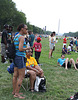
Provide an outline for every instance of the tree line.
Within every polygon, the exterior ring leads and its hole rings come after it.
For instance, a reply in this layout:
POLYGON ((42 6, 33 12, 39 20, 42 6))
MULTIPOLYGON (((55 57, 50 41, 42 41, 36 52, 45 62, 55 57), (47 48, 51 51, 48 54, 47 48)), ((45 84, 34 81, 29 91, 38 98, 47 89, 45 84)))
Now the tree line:
POLYGON ((28 22, 27 21, 26 15, 21 11, 18 11, 16 7, 16 4, 11 0, 0 0, 0 31, 4 30, 3 29, 3 26, 6 24, 12 25, 13 27, 13 31, 17 31, 17 26, 21 23, 27 24, 28 28, 28 30, 32 30, 34 33, 38 33, 43 34, 41 33, 47 34, 45 33, 50 34, 51 32, 52 31, 47 31, 40 28, 34 25, 32 25, 28 22))
POLYGON ((76 37, 78 37, 78 32, 71 32, 67 33, 64 33, 65 36, 76 37))

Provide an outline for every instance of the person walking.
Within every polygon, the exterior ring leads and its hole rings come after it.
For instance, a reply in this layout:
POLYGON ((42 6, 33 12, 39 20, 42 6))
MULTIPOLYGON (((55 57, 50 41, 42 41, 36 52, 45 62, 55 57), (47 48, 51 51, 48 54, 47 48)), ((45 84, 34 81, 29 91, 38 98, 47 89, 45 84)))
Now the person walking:
POLYGON ((53 39, 54 35, 52 32, 49 44, 50 48, 49 53, 49 58, 53 57, 52 56, 54 44, 55 42, 54 41, 54 37, 53 39))

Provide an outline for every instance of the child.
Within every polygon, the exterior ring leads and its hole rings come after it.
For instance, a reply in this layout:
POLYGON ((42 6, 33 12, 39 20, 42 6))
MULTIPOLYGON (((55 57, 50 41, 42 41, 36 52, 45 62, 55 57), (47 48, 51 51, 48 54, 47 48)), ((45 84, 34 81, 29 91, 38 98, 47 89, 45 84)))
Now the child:
POLYGON ((39 59, 41 52, 42 44, 40 43, 41 39, 39 36, 37 39, 37 42, 34 43, 33 48, 35 48, 35 58, 38 64, 39 64, 39 59))

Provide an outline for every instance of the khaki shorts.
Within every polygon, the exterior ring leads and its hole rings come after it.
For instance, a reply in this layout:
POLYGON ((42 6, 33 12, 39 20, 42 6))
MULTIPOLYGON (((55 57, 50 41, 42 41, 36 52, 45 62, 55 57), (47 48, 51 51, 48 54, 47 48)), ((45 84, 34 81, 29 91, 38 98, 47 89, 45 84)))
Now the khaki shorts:
POLYGON ((1 43, 1 54, 2 56, 6 56, 6 53, 5 50, 6 52, 5 45, 4 43, 1 43))

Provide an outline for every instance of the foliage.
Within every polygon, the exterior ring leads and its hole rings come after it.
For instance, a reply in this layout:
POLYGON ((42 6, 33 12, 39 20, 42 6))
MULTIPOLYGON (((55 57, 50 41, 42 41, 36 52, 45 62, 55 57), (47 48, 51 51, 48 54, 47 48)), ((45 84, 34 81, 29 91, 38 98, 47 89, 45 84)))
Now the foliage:
MULTIPOLYGON (((21 86, 20 92, 23 92, 25 96, 25 100, 65 100, 70 97, 70 96, 75 94, 75 92, 78 92, 78 71, 75 70, 73 66, 72 67, 71 69, 67 70, 64 69, 64 68, 57 66, 57 59, 61 57, 61 52, 63 44, 63 40, 59 39, 57 44, 56 42, 56 48, 54 52, 53 53, 53 58, 49 59, 48 57, 49 51, 49 45, 48 38, 42 38, 42 42, 41 40, 42 46, 42 50, 41 55, 39 60, 41 64, 44 64, 40 67, 43 69, 45 77, 46 77, 46 82, 47 92, 43 93, 37 92, 32 93, 27 90, 28 91, 24 91, 21 86)), ((5 64, 0 63, 0 100, 19 100, 18 98, 14 98, 12 94, 12 77, 7 71, 7 66, 11 64, 10 63, 3 65, 5 64)), ((68 57, 69 59, 72 58, 76 61, 76 60, 78 56, 78 54, 74 52, 71 52, 71 55, 66 55, 66 59, 68 57)), ((28 80, 24 79, 23 81, 23 85, 26 86, 26 81, 28 80)), ((69 40, 67 40, 67 45, 69 44, 69 40)))
POLYGON ((72 33, 74 32, 70 32, 68 33, 64 33, 64 35, 74 37, 78 37, 78 32, 72 33))
MULTIPOLYGON (((44 30, 36 26, 32 25, 28 22, 27 23, 27 19, 24 13, 20 11, 17 10, 16 5, 13 1, 12 3, 12 0, 0 0, 0 30, 2 31, 3 30, 3 26, 4 24, 8 24, 13 26, 13 31, 17 31, 17 26, 21 23, 27 24, 29 30, 31 30, 35 33, 42 34, 46 33, 43 31, 44 30)), ((47 32, 48 34, 50 33, 48 32, 47 32)))
POLYGON ((14 2, 11 1, 13 0, 0 0, 0 26, 1 24, 0 30, 4 29, 3 28, 3 26, 4 24, 8 24, 12 25, 16 30, 17 25, 21 23, 26 23, 26 18, 24 13, 22 12, 17 11, 16 6, 14 2))

